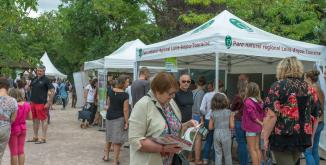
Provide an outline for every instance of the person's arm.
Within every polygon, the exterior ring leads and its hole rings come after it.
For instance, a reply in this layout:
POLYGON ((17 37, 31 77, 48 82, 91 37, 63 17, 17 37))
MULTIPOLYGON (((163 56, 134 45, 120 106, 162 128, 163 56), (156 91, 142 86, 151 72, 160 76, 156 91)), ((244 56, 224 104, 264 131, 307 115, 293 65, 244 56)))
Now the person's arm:
MULTIPOLYGON (((248 103, 246 106, 246 111, 247 111, 249 115, 248 115, 251 120, 256 122, 257 123, 261 125, 263 125, 263 121, 260 121, 256 113, 257 111, 254 105, 252 105, 252 103, 248 103)), ((249 100, 247 101, 249 102, 249 100)))
POLYGON ((234 112, 233 112, 231 112, 229 122, 230 120, 230 126, 229 126, 232 130, 235 126, 234 118, 235 114, 234 112))
POLYGON ((86 88, 84 90, 84 105, 86 105, 87 101, 87 97, 89 89, 88 90, 88 86, 86 86, 86 88))
POLYGON ((270 109, 268 109, 267 112, 266 116, 263 122, 263 124, 262 137, 264 141, 264 145, 265 149, 268 149, 269 141, 269 137, 271 134, 271 133, 273 130, 277 120, 277 117, 275 113, 270 109))
POLYGON ((207 108, 206 101, 207 103, 206 98, 206 94, 203 98, 202 103, 201 101, 200 111, 202 115, 206 115, 207 111, 206 113, 206 106, 207 108))
POLYGON ((109 110, 110 102, 110 97, 108 95, 107 98, 106 103, 107 103, 105 108, 107 112, 109 110))
POLYGON ((209 130, 213 130, 214 128, 214 122, 213 115, 211 115, 209 122, 208 130, 209 128, 209 130))
POLYGON ((53 86, 51 82, 47 79, 46 86, 48 90, 47 97, 47 103, 45 104, 45 108, 49 109, 47 108, 51 107, 52 103, 53 103, 53 99, 55 92, 54 86, 53 86))
POLYGON ((126 99, 123 104, 123 108, 124 118, 124 128, 125 130, 128 129, 128 125, 129 111, 129 103, 128 99, 126 99))
POLYGON ((26 117, 26 120, 32 120, 33 119, 32 114, 31 108, 29 103, 25 103, 26 105, 27 110, 28 108, 28 113, 26 117))
POLYGON ((15 112, 11 114, 10 119, 11 122, 14 122, 16 118, 17 114, 17 111, 15 111, 15 112))
POLYGON ((29 111, 26 119, 28 120, 32 120, 33 119, 32 115, 32 111, 29 111))
POLYGON ((264 102, 265 108, 266 115, 263 121, 263 127, 261 135, 264 141, 264 146, 266 151, 267 150, 269 145, 269 137, 271 134, 271 133, 273 130, 277 120, 277 117, 275 113, 278 109, 280 104, 279 100, 280 88, 280 84, 277 82, 271 86, 271 87, 265 100, 265 104, 264 102), (277 93, 278 93, 278 95, 274 94, 277 93), (276 109, 275 107, 276 104, 276 109))
POLYGON ((53 88, 52 88, 48 90, 47 99, 47 103, 45 104, 45 108, 47 108, 51 107, 52 103, 53 103, 53 99, 55 92, 53 88))

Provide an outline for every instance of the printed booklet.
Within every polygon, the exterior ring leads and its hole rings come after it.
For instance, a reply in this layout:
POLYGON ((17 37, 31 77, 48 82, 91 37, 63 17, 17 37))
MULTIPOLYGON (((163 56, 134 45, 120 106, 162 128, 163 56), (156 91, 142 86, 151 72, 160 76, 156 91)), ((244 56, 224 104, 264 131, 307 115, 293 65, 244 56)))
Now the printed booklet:
POLYGON ((168 145, 175 144, 182 148, 183 150, 192 151, 193 145, 199 129, 201 125, 202 124, 200 124, 195 127, 191 127, 187 129, 182 138, 175 136, 171 135, 167 135, 162 137, 150 138, 155 142, 164 145, 168 145))

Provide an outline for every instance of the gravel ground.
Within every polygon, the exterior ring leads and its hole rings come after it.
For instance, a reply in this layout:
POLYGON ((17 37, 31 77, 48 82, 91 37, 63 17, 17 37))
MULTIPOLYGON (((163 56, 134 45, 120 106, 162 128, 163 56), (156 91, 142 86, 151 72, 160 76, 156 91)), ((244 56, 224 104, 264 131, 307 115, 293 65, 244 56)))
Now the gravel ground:
MULTIPOLYGON (((43 144, 26 143, 25 148, 26 159, 25 164, 28 165, 106 165, 113 164, 113 162, 103 162, 102 159, 105 140, 105 133, 98 131, 99 127, 95 127, 86 129, 81 129, 77 120, 77 116, 78 110, 68 107, 66 110, 62 111, 60 106, 54 106, 55 110, 51 110, 51 123, 49 126, 47 143, 43 144)), ((129 149, 122 147, 121 151, 120 160, 121 165, 129 165, 129 149)), ((2 164, 5 165, 9 165, 10 163, 9 148, 7 147, 2 164)), ((28 120, 28 133, 27 138, 32 137, 32 122, 28 120)), ((326 161, 322 161, 320 165, 326 165, 326 161)), ((113 153, 110 153, 110 159, 112 160, 113 153)), ((304 160, 302 160, 300 164, 304 164, 304 160)))
MULTIPOLYGON (((51 122, 49 126, 47 143, 43 144, 26 143, 25 148, 26 159, 25 164, 28 165, 102 165, 113 164, 113 162, 103 162, 102 159, 105 141, 105 132, 98 131, 99 127, 95 127, 86 129, 81 129, 77 120, 77 116, 78 110, 70 108, 70 107, 63 111, 62 111, 60 106, 54 106, 55 110, 51 110, 51 122)), ((129 165, 129 149, 122 148, 120 158, 121 165, 129 165)), ((9 148, 7 147, 3 160, 3 165, 9 165, 10 163, 9 148)), ((28 120, 28 132, 27 138, 32 137, 32 122, 28 120)), ((113 152, 110 156, 111 160, 113 159, 113 152)))

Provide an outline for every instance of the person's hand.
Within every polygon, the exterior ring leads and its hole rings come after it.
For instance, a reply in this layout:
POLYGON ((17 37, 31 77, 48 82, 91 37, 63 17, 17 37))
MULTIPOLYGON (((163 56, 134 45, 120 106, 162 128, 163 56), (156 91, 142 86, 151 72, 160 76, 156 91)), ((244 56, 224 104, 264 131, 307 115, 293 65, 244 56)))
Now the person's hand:
POLYGON ((162 145, 162 149, 160 153, 162 157, 163 156, 172 155, 181 151, 183 149, 176 144, 170 144, 168 145, 162 145))
POLYGON ((195 127, 199 124, 198 121, 192 119, 188 121, 187 124, 188 127, 195 127))
POLYGON ((50 105, 49 103, 46 103, 44 106, 45 109, 49 109, 50 105))
POLYGON ((124 130, 127 130, 129 126, 128 122, 125 122, 124 126, 124 130))

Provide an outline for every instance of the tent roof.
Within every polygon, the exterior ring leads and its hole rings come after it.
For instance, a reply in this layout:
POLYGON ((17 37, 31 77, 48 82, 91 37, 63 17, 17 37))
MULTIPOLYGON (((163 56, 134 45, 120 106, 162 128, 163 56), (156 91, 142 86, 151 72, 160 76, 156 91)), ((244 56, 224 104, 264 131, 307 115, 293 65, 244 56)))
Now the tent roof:
POLYGON ((297 41, 278 36, 262 30, 251 25, 225 10, 220 14, 198 27, 184 34, 168 40, 146 46, 138 50, 137 61, 142 61, 160 59, 171 57, 177 57, 195 55, 212 54, 216 53, 234 55, 244 55, 266 57, 282 58, 290 56, 297 56, 300 60, 311 61, 320 61, 325 59, 326 53, 326 47, 318 45, 297 41))
POLYGON ((104 66, 104 58, 100 58, 102 59, 99 59, 91 61, 84 62, 84 70, 99 69, 103 68, 104 66))
POLYGON ((136 61, 136 48, 140 48, 145 46, 145 45, 141 40, 137 39, 132 41, 127 42, 124 44, 118 49, 111 54, 107 56, 104 57, 104 68, 108 68, 113 69, 113 68, 118 69, 132 69, 134 68, 134 64, 136 61))
POLYGON ((65 75, 56 69, 56 68, 52 63, 49 58, 47 54, 47 52, 45 52, 41 58, 40 61, 42 61, 43 64, 46 68, 45 75, 50 76, 52 76, 62 78, 67 78, 67 75, 65 75))

